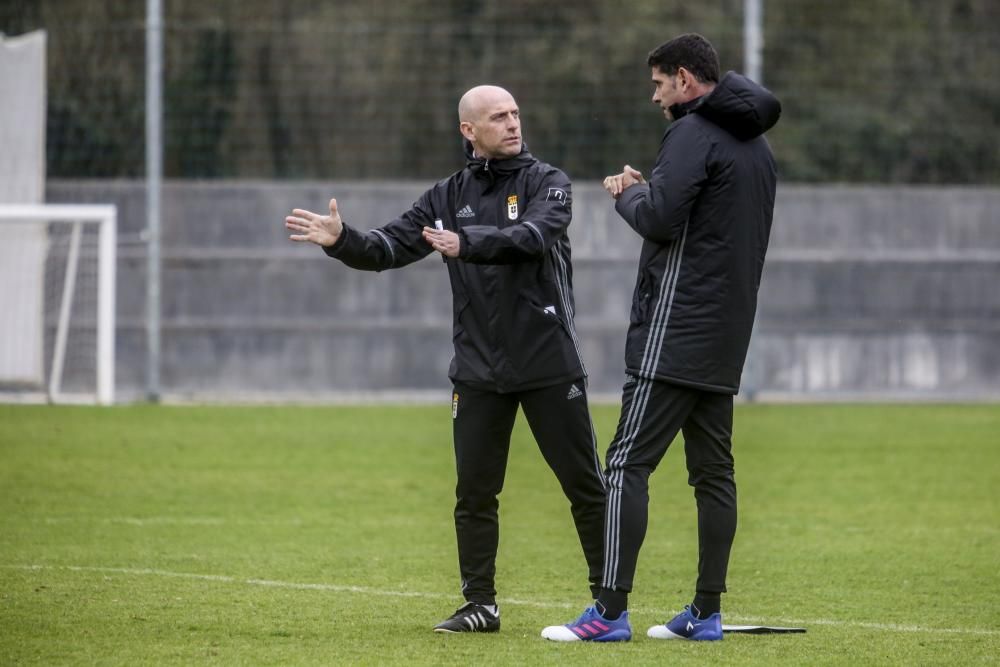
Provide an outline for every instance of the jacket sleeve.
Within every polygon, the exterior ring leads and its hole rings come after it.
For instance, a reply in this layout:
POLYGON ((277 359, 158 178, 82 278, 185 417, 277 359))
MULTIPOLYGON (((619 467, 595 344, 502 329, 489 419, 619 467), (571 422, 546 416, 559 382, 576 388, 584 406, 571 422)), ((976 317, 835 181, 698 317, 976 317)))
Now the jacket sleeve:
POLYGON ((538 260, 564 235, 571 221, 571 185, 567 176, 558 169, 552 169, 538 180, 528 198, 523 212, 519 212, 519 222, 503 228, 486 225, 471 225, 460 228, 460 259, 471 263, 490 264, 510 264, 538 260))
POLYGON ((377 271, 402 267, 421 259, 432 252, 432 247, 423 239, 422 230, 424 226, 433 226, 432 190, 422 195, 412 208, 384 226, 365 232, 360 231, 344 224, 342 233, 334 244, 323 249, 327 255, 340 260, 349 267, 362 270, 377 271))
POLYGON ((667 243, 678 237, 688 219, 694 203, 708 177, 708 162, 711 145, 709 140, 698 128, 687 124, 673 126, 666 134, 660 148, 656 164, 647 185, 635 185, 626 189, 620 196, 616 204, 616 210, 627 223, 643 238, 658 243, 667 243))

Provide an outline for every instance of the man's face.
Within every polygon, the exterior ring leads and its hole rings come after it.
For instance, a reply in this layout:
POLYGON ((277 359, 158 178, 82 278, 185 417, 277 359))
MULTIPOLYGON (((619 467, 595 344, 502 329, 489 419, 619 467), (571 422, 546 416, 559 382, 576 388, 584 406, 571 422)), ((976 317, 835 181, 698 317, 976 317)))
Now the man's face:
POLYGON ((462 122, 463 133, 472 143, 478 156, 490 159, 502 159, 517 156, 521 151, 522 145, 519 109, 512 97, 507 96, 495 99, 486 104, 475 120, 462 122))
POLYGON ((651 77, 654 87, 654 92, 651 100, 656 104, 661 107, 665 117, 669 120, 673 120, 669 107, 675 104, 683 101, 681 88, 678 84, 678 75, 671 76, 666 74, 657 66, 651 67, 651 77))

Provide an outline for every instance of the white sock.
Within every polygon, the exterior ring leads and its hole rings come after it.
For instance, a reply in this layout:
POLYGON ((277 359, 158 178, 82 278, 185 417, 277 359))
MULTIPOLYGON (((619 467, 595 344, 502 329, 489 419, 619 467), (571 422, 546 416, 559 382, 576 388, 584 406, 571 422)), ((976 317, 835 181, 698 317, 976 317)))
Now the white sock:
POLYGON ((496 605, 481 605, 496 617, 499 618, 500 615, 499 606, 495 604, 496 605))

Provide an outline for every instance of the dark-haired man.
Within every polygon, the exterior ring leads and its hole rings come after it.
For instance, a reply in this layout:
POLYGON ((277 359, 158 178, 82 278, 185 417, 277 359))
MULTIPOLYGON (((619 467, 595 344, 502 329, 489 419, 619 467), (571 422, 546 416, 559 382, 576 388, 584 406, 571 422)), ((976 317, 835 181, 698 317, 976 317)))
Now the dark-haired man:
POLYGON ((522 142, 519 109, 511 94, 497 86, 478 86, 465 93, 459 103, 459 129, 464 138, 467 166, 426 191, 411 209, 382 227, 364 233, 343 223, 335 198, 330 201, 328 216, 296 208, 285 220, 293 241, 313 243, 352 268, 378 271, 403 267, 436 251, 445 256, 452 290, 454 359, 451 364, 453 433, 457 472, 455 519, 462 590, 466 602, 452 616, 433 627, 436 632, 497 632, 501 619, 496 601, 495 566, 498 544, 498 496, 503 486, 512 429, 520 406, 543 455, 570 501, 571 511, 588 566, 592 594, 596 596, 601 576, 605 499, 604 482, 588 408, 584 368, 575 331, 568 226, 571 220, 571 186, 564 172, 533 157, 522 142))
POLYGON ((620 422, 605 459, 608 485, 603 583, 596 602, 575 623, 545 628, 541 636, 558 641, 618 641, 632 638, 626 606, 648 517, 648 478, 679 431, 683 432, 686 463, 697 506, 699 545, 698 577, 693 602, 666 624, 650 627, 648 636, 660 639, 722 640, 720 598, 723 593, 737 517, 732 448, 733 397, 738 390, 756 308, 757 293, 769 237, 776 186, 775 162, 763 134, 777 122, 781 107, 770 91, 731 71, 720 80, 718 58, 712 45, 702 35, 684 34, 659 46, 647 58, 655 89, 652 99, 672 122, 664 136, 648 183, 630 166, 604 180, 605 189, 616 199, 616 211, 643 239, 626 348, 626 373, 620 422))

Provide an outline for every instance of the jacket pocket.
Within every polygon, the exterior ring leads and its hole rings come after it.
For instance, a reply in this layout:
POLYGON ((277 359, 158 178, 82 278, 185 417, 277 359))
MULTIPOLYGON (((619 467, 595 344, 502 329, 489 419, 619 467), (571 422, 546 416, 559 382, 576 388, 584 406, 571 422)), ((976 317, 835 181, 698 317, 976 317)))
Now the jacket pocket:
POLYGON ((469 297, 455 293, 453 300, 453 342, 457 341, 461 335, 465 333, 466 328, 462 320, 470 304, 469 297))
POLYGON ((525 326, 527 330, 537 333, 541 333, 547 330, 561 329, 569 335, 569 326, 566 320, 566 314, 562 312, 561 304, 556 302, 549 304, 540 303, 535 295, 522 290, 519 294, 517 321, 525 326))
POLYGON ((649 312, 653 290, 653 279, 647 274, 643 272, 640 276, 634 292, 630 314, 630 323, 635 325, 645 323, 651 314, 649 312))

